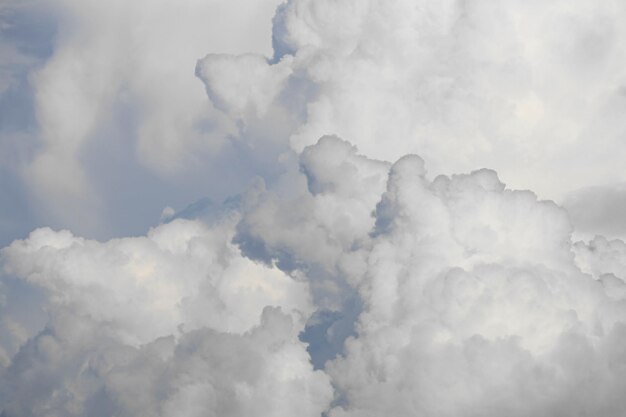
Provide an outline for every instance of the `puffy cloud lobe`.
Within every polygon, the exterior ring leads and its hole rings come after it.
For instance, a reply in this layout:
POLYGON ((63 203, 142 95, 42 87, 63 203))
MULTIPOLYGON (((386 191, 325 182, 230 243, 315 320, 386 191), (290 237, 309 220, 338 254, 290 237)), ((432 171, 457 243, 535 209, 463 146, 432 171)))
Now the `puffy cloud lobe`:
POLYGON ((310 350, 313 362, 319 367, 342 350, 344 338, 353 333, 353 324, 361 305, 359 298, 348 282, 345 271, 359 266, 360 261, 343 255, 354 248, 366 243, 375 223, 372 214, 384 188, 390 164, 382 161, 370 160, 359 154, 356 147, 334 136, 320 138, 317 144, 306 148, 300 156, 298 164, 285 174, 275 186, 268 188, 262 183, 251 189, 242 200, 244 216, 238 225, 235 240, 246 255, 298 275, 303 274, 310 284, 317 311, 307 324, 303 339, 311 343, 310 350))
POLYGON ((348 143, 336 137, 322 137, 317 144, 305 149, 300 157, 299 169, 285 173, 296 185, 288 192, 279 192, 266 189, 262 183, 249 191, 244 201, 244 216, 238 225, 235 239, 246 255, 270 263, 276 262, 278 266, 286 270, 300 269, 306 271, 310 280, 316 274, 323 280, 315 293, 323 298, 338 292, 344 280, 341 274, 343 253, 358 245, 368 236, 374 225, 373 212, 384 188, 389 167, 388 163, 369 159, 357 153, 357 149, 348 143))
POLYGON ((620 239, 609 240, 601 236, 597 236, 587 244, 581 241, 575 243, 574 247, 574 251, 576 255, 576 262, 582 271, 590 274, 596 279, 603 283, 606 288, 609 295, 618 300, 623 300, 626 295, 626 243, 620 239))
POLYGON ((15 358, 12 366, 4 371, 2 389, 6 393, 4 414, 10 416, 104 416, 108 415, 131 416, 199 416, 203 415, 246 416, 251 414, 276 417, 296 413, 306 416, 319 416, 333 396, 326 376, 319 371, 313 372, 307 354, 297 336, 299 328, 290 317, 277 309, 268 307, 263 312, 260 324, 243 334, 221 332, 205 328, 186 333, 176 340, 171 336, 157 339, 137 348, 128 346, 101 333, 100 326, 88 318, 67 314, 56 318, 55 323, 29 342, 15 358))
POLYGON ((626 312, 622 299, 607 281, 597 280, 578 269, 570 241, 570 228, 566 213, 551 203, 538 201, 532 193, 507 190, 494 173, 486 170, 428 181, 422 160, 414 155, 402 158, 391 168, 388 184, 376 211, 377 228, 370 246, 360 249, 366 264, 355 278, 365 306, 357 324, 358 336, 347 341, 345 354, 327 367, 344 400, 330 414, 336 416, 395 414, 400 415, 567 415, 578 412, 601 415, 621 416, 626 405, 620 394, 626 383, 625 352, 622 346, 626 333, 626 312))
POLYGON ((157 337, 175 333, 179 323, 194 328, 206 325, 224 331, 245 331, 258 322, 257 314, 265 305, 280 305, 288 311, 299 309, 305 316, 310 313, 306 283, 296 282, 278 270, 261 266, 241 256, 236 248, 228 243, 232 236, 235 217, 211 230, 200 223, 180 220, 153 229, 147 237, 112 240, 103 244, 75 237, 66 231, 54 232, 49 229, 37 229, 26 241, 17 241, 3 251, 6 261, 5 270, 47 289, 53 302, 103 321, 122 331, 127 342, 144 343, 157 337))
POLYGON ((208 95, 214 105, 221 110, 231 113, 234 117, 239 117, 248 111, 254 111, 257 116, 263 116, 267 108, 275 98, 272 94, 276 94, 282 87, 291 71, 287 60, 272 67, 262 56, 251 54, 234 57, 230 55, 212 55, 208 56, 199 62, 195 74, 204 81, 208 95))
POLYGON ((366 199, 367 204, 371 205, 373 199, 377 198, 384 183, 384 179, 390 163, 368 159, 362 155, 357 154, 357 148, 349 143, 334 136, 326 136, 319 139, 316 145, 305 148, 300 157, 302 172, 306 175, 309 190, 313 195, 324 194, 331 194, 338 196, 366 199))
POLYGON ((319 371, 314 372, 304 344, 297 338, 312 310, 307 284, 293 279, 275 268, 264 266, 244 257, 231 242, 239 215, 231 212, 210 227, 198 221, 176 220, 153 229, 146 237, 117 239, 102 243, 79 238, 66 231, 36 230, 25 241, 17 241, 2 251, 5 271, 44 289, 49 320, 46 328, 26 343, 2 371, 1 395, 7 415, 125 415, 167 416, 174 415, 248 415, 253 412, 260 415, 275 416, 300 412, 310 416, 319 415, 333 398, 328 377, 319 371))

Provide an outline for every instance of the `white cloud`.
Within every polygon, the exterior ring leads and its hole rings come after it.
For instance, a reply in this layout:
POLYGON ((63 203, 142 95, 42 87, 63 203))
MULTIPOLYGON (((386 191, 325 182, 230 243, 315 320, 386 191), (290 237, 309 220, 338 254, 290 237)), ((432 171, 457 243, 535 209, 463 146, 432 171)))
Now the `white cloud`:
POLYGON ((236 56, 220 54, 212 54, 199 61, 196 71, 197 76, 204 81, 207 88, 207 94, 215 106, 237 118, 248 112, 252 111, 256 117, 262 117, 270 104, 275 98, 273 94, 280 90, 290 74, 289 59, 272 66, 260 55, 251 54, 236 56))
POLYGON ((298 269, 307 272, 319 305, 335 309, 345 300, 345 278, 342 272, 342 255, 365 239, 374 227, 373 212, 384 188, 389 165, 385 162, 368 159, 358 153, 355 147, 336 137, 320 138, 318 143, 305 149, 301 155, 298 167, 286 173, 283 180, 294 182, 286 191, 266 189, 262 183, 248 192, 243 204, 244 216, 238 225, 235 240, 246 255, 269 263, 276 262, 278 266, 286 270, 298 269))
MULTIPOLYGON (((170 187, 171 202, 153 193, 149 202, 133 202, 135 225, 150 212, 154 220, 165 205, 180 205, 206 191, 221 198, 242 190, 255 172, 271 182, 283 169, 278 157, 290 147, 298 152, 325 135, 336 134, 358 146, 365 156, 392 161, 407 153, 418 153, 428 161, 433 174, 470 171, 483 166, 497 170, 506 183, 515 188, 532 189, 543 198, 561 200, 571 189, 625 181, 621 167, 624 97, 623 91, 624 31, 619 18, 626 13, 621 2, 612 0, 599 6, 590 0, 560 1, 549 6, 519 0, 502 5, 483 2, 345 1, 292 0, 280 6, 270 37, 270 20, 279 0, 212 2, 108 2, 46 1, 59 25, 51 57, 33 77, 40 142, 19 170, 32 199, 28 201, 42 222, 72 228, 90 236, 109 237, 130 226, 119 219, 129 187, 170 187), (121 181, 106 174, 113 164, 130 177, 121 181), (188 179, 204 176, 212 179, 205 187, 188 179), (209 95, 204 94, 193 72, 194 65, 209 95)), ((134 233, 143 232, 149 223, 145 222, 134 233)))
MULTIPOLYGON (((483 170, 463 175, 426 180, 423 161, 414 155, 402 158, 391 169, 387 189, 376 211, 377 228, 371 244, 360 249, 367 266, 353 272, 365 307, 357 323, 357 337, 348 340, 345 354, 327 368, 345 401, 331 412, 332 416, 405 415, 566 415, 581 409, 593 415, 619 416, 626 406, 620 392, 625 388, 626 376, 623 367, 610 365, 624 360, 622 345, 626 332, 626 312, 624 302, 623 279, 597 280, 577 268, 570 238, 570 228, 566 212, 552 203, 538 201, 531 192, 506 190, 494 172, 483 170)), ((614 250, 613 261, 623 266, 626 259, 614 250)), ((624 242, 616 242, 610 246, 620 248, 624 242)), ((588 257, 595 260, 595 248, 588 257)))
POLYGON ((0 388, 9 396, 4 398, 4 413, 9 416, 105 416, 109 415, 130 416, 198 416, 203 415, 246 416, 252 414, 263 416, 279 416, 296 413, 308 417, 319 416, 333 396, 326 374, 319 371, 314 372, 302 344, 296 339, 299 328, 289 316, 269 307, 263 311, 261 323, 244 334, 221 332, 206 328, 186 333, 177 340, 172 337, 159 338, 137 348, 122 344, 103 333, 101 323, 70 313, 57 316, 54 323, 27 344, 14 359, 13 365, 4 372, 0 388))
POLYGON ((559 199, 572 189, 624 179, 621 167, 623 120, 624 97, 623 46, 626 34, 619 22, 626 12, 621 2, 563 1, 549 5, 517 1, 504 4, 477 2, 353 1, 328 1, 292 0, 281 8, 274 22, 274 45, 281 68, 289 58, 294 82, 278 85, 278 91, 267 92, 268 97, 299 97, 301 101, 297 107, 278 101, 275 106, 290 106, 301 121, 288 137, 293 148, 299 151, 325 134, 336 134, 358 145, 366 156, 393 161, 407 153, 418 153, 429 161, 432 173, 463 172, 486 166, 497 170, 510 186, 535 190, 544 198, 559 199))
POLYGON ((145 237, 116 239, 103 243, 76 237, 67 231, 55 232, 49 229, 36 229, 25 241, 17 241, 3 250, 6 273, 21 277, 34 285, 44 288, 48 294, 48 302, 109 325, 116 336, 125 343, 137 345, 171 334, 178 334, 180 325, 186 331, 206 326, 225 332, 245 332, 258 323, 260 311, 266 306, 280 306, 287 312, 298 311, 302 320, 311 313, 306 283, 296 282, 277 269, 263 266, 241 256, 238 249, 230 243, 238 216, 232 216, 211 229, 199 222, 184 220, 178 220, 154 229, 145 237))
POLYGON ((626 243, 599 236, 587 243, 572 240, 600 232, 612 237, 622 235, 622 188, 603 185, 623 183, 624 127, 624 5, 619 1, 494 2, 343 0, 288 0, 274 16, 270 51, 270 18, 279 0, 113 2, 54 0, 45 2, 58 26, 50 57, 31 59, 14 44, 0 41, 0 52, 10 64, 0 68, 0 99, 16 85, 15 66, 32 90, 37 129, 1 135, 3 153, 0 168, 19 178, 39 221, 75 231, 40 228, 3 249, 0 294, 0 413, 9 416, 205 416, 320 416, 434 416, 623 415, 625 409, 626 243), (95 240, 90 238, 137 234, 159 218, 164 222, 142 236, 95 240), (173 209, 191 198, 198 200, 183 210, 173 209), (28 145, 11 145, 13 138, 28 138, 28 145), (212 200, 234 195, 221 206, 212 200), (565 208, 541 198, 561 199, 565 208))
POLYGON ((66 231, 36 230, 25 240, 16 242, 2 251, 5 272, 43 289, 46 294, 44 307, 49 318, 46 328, 30 339, 6 366, 2 376, 2 399, 7 415, 105 415, 109 406, 125 415, 194 415, 210 413, 233 416, 248 415, 253 411, 258 415, 277 416, 298 411, 308 416, 320 415, 333 397, 327 376, 319 371, 314 373, 304 344, 297 338, 312 310, 307 283, 297 281, 275 268, 264 266, 242 256, 237 248, 230 243, 239 216, 232 212, 210 227, 197 221, 179 220, 155 228, 145 237, 116 239, 102 243, 79 238, 66 231))
MULTIPOLYGON (((508 190, 492 170, 428 179, 424 160, 409 154, 393 164, 367 159, 350 144, 335 137, 325 137, 301 153, 299 162, 270 190, 259 183, 242 200, 241 209, 205 223, 179 219, 153 229, 146 237, 117 239, 101 243, 42 228, 2 251, 5 271, 44 289, 49 322, 44 331, 29 339, 3 370, 3 392, 11 399, 5 409, 8 415, 80 415, 97 410, 120 410, 121 415, 199 415, 206 412, 224 415, 283 415, 297 408, 305 415, 318 415, 329 407, 334 383, 337 398, 330 415, 376 415, 391 412, 397 415, 497 415, 566 414, 582 409, 596 415, 619 416, 625 406, 622 395, 626 380, 622 367, 626 317, 624 306, 624 242, 598 239, 590 244, 572 244, 568 214, 552 202, 538 201, 533 192, 508 190), (297 337, 314 309, 345 311, 354 288, 364 305, 356 323, 356 338, 348 338, 343 354, 315 373, 304 345, 297 337), (240 252, 266 262, 260 265, 240 252), (316 305, 309 302, 309 287, 316 305)), ((339 320, 325 329, 330 348, 341 351, 341 340, 352 332, 350 325, 339 320)))

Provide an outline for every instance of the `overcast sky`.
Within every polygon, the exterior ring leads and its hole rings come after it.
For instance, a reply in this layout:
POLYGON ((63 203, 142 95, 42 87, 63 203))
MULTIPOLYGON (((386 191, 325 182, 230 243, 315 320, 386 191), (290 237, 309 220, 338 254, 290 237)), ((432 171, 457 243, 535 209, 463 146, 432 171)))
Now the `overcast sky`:
POLYGON ((626 409, 626 141, 626 3, 620 0, 487 1, 367 0, 0 0, 0 416, 381 416, 625 416, 626 409))

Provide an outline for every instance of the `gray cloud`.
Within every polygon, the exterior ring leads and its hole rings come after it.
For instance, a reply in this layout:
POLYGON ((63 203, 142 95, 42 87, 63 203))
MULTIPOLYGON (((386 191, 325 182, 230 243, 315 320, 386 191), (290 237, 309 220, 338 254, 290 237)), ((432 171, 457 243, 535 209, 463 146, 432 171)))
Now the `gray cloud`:
POLYGON ((278 310, 268 308, 263 311, 261 323, 246 334, 235 334, 203 329, 186 333, 177 340, 173 337, 159 338, 138 348, 123 345, 99 331, 99 327, 87 318, 67 314, 56 318, 55 323, 28 342, 15 358, 12 366, 4 371, 1 388, 6 394, 4 416, 54 415, 79 416, 181 416, 219 415, 224 416, 276 416, 296 413, 307 417, 320 416, 332 395, 326 376, 319 371, 313 372, 306 353, 294 334, 294 325, 289 317, 278 310))
MULTIPOLYGON (((494 172, 485 170, 427 181, 421 158, 405 156, 391 168, 388 184, 376 211, 378 228, 371 243, 360 250, 365 267, 351 270, 365 306, 357 322, 357 336, 347 341, 345 354, 327 367, 344 401, 330 412, 332 416, 373 416, 382 414, 447 416, 460 415, 567 415, 579 412, 607 416, 620 416, 626 407, 622 397, 626 376, 623 367, 610 365, 623 361, 626 313, 623 303, 625 251, 613 251, 612 279, 595 279, 577 268, 587 249, 570 244, 570 228, 566 212, 552 203, 538 201, 532 192, 506 190, 494 172), (577 262, 571 252, 577 247, 577 262)), ((596 244, 592 244, 590 257, 594 258, 596 244)), ((623 249, 621 240, 610 245, 623 249)))
POLYGON ((574 191, 568 194, 563 201, 563 205, 567 210, 570 216, 572 222, 575 226, 577 231, 586 236, 600 234, 609 237, 622 237, 626 236, 626 186, 622 185, 612 186, 601 186, 589 187, 574 191))
POLYGON ((29 334, 25 328, 20 334, 15 310, 7 309, 2 328, 14 327, 12 340, 1 340, 5 353, 0 378, 0 401, 7 416, 70 415, 203 415, 207 414, 239 416, 252 414, 275 416, 297 412, 309 416, 317 416, 326 409, 333 396, 328 377, 320 371, 313 371, 305 345, 298 337, 312 311, 307 283, 294 280, 275 268, 263 266, 241 256, 239 250, 230 243, 239 215, 231 211, 210 227, 196 221, 176 220, 152 230, 147 237, 117 239, 102 243, 79 238, 66 231, 36 230, 26 240, 17 241, 2 251, 4 271, 43 291, 43 305, 47 318, 45 328, 29 334), (16 344, 21 346, 11 359, 16 344))
POLYGON ((260 173, 270 178, 275 174, 273 164, 250 163, 252 153, 229 139, 237 128, 214 111, 193 71, 194 62, 208 50, 226 53, 256 52, 270 54, 271 17, 278 0, 251 2, 242 8, 227 7, 217 1, 191 3, 184 7, 170 1, 102 4, 98 2, 42 0, 24 2, 10 1, 2 5, 0 89, 0 144, 2 151, 1 165, 11 182, 3 190, 3 228, 7 234, 4 244, 41 224, 74 230, 90 237, 109 238, 125 234, 143 233, 158 221, 160 211, 166 206, 182 207, 208 193, 218 200, 242 191, 254 176, 260 173), (23 227, 4 225, 23 215, 23 227), (169 36, 171 24, 178 25, 176 38, 169 36), (16 201, 20 209, 13 209, 6 200, 16 201), (179 16, 173 23, 169 20, 175 9, 179 16), (144 198, 137 198, 136 189, 142 189, 144 198), (19 188, 17 198, 11 188, 19 188))

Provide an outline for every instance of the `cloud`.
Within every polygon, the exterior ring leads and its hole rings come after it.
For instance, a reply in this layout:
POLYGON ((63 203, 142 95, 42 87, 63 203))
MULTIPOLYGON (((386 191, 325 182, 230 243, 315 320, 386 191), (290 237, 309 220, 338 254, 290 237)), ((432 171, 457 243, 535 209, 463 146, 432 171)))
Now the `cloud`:
POLYGON ((576 261, 581 270, 592 275, 596 279, 606 284, 610 291, 617 290, 617 295, 618 299, 623 299, 625 287, 624 282, 626 279, 626 244, 623 240, 617 239, 610 240, 602 236, 597 236, 588 243, 580 241, 575 243, 574 247, 574 251, 576 255, 576 261))
MULTIPOLYGON (((268 72, 285 73, 284 66, 291 66, 290 82, 263 85, 275 89, 265 93, 268 101, 275 96, 274 107, 288 107, 300 120, 288 135, 289 144, 298 152, 324 135, 335 134, 356 144, 364 154, 377 159, 394 160, 408 153, 416 153, 429 160, 432 174, 469 171, 481 167, 492 167, 513 187, 536 190, 543 198, 560 199, 568 190, 624 178, 617 150, 622 150, 623 118, 618 117, 624 106, 622 87, 624 82, 619 63, 625 60, 622 48, 626 35, 618 21, 626 12, 621 3, 611 1, 600 7, 592 1, 558 2, 551 7, 522 1, 498 5, 487 2, 438 2, 324 1, 292 0, 279 8, 273 26, 274 68, 268 72), (603 160, 601 169, 593 162, 603 160), (300 100, 294 107, 293 96, 300 100)), ((214 79, 211 85, 228 85, 227 77, 250 67, 242 61, 240 70, 232 70, 222 81, 214 79)), ((237 104, 225 112, 237 113, 237 104)))
POLYGON ((275 268, 264 266, 242 256, 239 250, 230 243, 239 215, 231 211, 210 227, 200 222, 180 219, 153 229, 146 237, 116 239, 102 243, 73 236, 70 232, 38 228, 26 240, 17 241, 2 251, 4 271, 45 292, 44 307, 48 320, 45 328, 33 335, 21 336, 18 342, 23 345, 2 371, 0 388, 5 415, 111 415, 204 415, 208 412, 232 416, 248 415, 253 411, 260 415, 275 416, 296 412, 313 417, 324 411, 333 397, 327 375, 312 369, 305 345, 297 338, 312 310, 307 283, 295 280, 275 268))
POLYGON ((540 201, 533 192, 509 190, 491 169, 428 179, 425 161, 416 155, 406 155, 393 164, 365 158, 349 143, 331 135, 306 148, 284 177, 268 189, 260 180, 235 204, 221 212, 206 204, 190 210, 187 217, 204 216, 204 221, 175 218, 143 237, 116 239, 102 243, 77 237, 66 231, 39 230, 3 250, 4 271, 44 291, 48 322, 43 330, 20 337, 21 349, 6 363, 1 380, 7 415, 78 415, 117 412, 121 415, 159 415, 216 413, 222 415, 283 415, 297 408, 307 415, 317 415, 330 408, 330 416, 375 415, 390 411, 398 415, 502 415, 570 414, 578 410, 605 416, 620 415, 626 405, 621 395, 626 380, 623 367, 626 314, 624 307, 624 243, 618 240, 571 244, 572 229, 566 211, 549 201, 540 201))
POLYGON ((213 104, 219 109, 228 112, 232 112, 233 117, 240 117, 244 113, 251 110, 257 116, 263 116, 268 106, 276 98, 271 95, 279 90, 290 74, 290 68, 285 61, 273 67, 262 56, 252 54, 236 56, 212 54, 199 61, 196 71, 196 75, 203 80, 207 88, 207 93, 213 104))
POLYGON ((240 255, 238 249, 230 244, 238 217, 228 218, 210 228, 196 221, 177 220, 154 229, 146 237, 116 239, 102 243, 76 237, 67 231, 55 232, 49 229, 39 229, 31 233, 28 239, 15 242, 3 250, 6 273, 21 277, 31 284, 45 289, 50 302, 110 325, 117 336, 126 343, 137 345, 175 333, 182 323, 187 331, 206 326, 225 331, 244 332, 259 322, 258 313, 267 305, 281 306, 288 311, 299 309, 305 318, 310 312, 307 285, 293 280, 275 268, 264 267, 240 255))
MULTIPOLYGON (((36 128, 26 135, 33 144, 11 173, 21 185, 21 204, 33 213, 23 222, 72 229, 90 237, 107 238, 126 233, 141 234, 157 220, 163 206, 183 207, 207 194, 219 200, 243 191, 256 174, 272 183, 285 170, 280 161, 285 152, 301 151, 325 135, 338 135, 356 145, 368 157, 392 161, 408 153, 417 153, 429 162, 432 175, 491 167, 513 188, 534 190, 539 196, 559 201, 572 190, 625 180, 621 168, 624 97, 622 71, 625 32, 619 22, 625 11, 620 1, 609 1, 600 6, 590 0, 560 1, 550 7, 522 1, 501 5, 447 1, 433 5, 427 2, 331 1, 291 0, 278 7, 278 0, 242 1, 228 6, 216 1, 176 3, 169 0, 109 3, 42 0, 48 22, 37 26, 55 28, 45 37, 34 36, 29 48, 41 51, 38 68, 26 67, 9 58, 9 70, 30 78, 31 101, 20 114, 29 114, 36 128), (148 199, 133 199, 134 188, 145 188, 148 199)), ((26 34, 6 47, 20 53, 26 34)), ((18 141, 13 135, 8 148, 13 151, 18 141)), ((7 10, 17 9, 13 1, 7 10)))
POLYGON ((374 225, 372 213, 384 188, 389 164, 359 155, 355 147, 336 137, 328 136, 320 139, 318 143, 305 149, 301 155, 298 165, 284 175, 284 182, 291 181, 291 186, 282 191, 278 187, 268 190, 262 182, 248 192, 243 203, 244 216, 238 225, 235 239, 245 255, 269 264, 275 263, 284 270, 303 270, 307 272, 319 304, 331 307, 344 297, 341 287, 345 285, 342 269, 341 257, 343 253, 358 245, 368 236, 374 225))
POLYGON ((27 234, 33 227, 34 217, 28 203, 28 193, 23 186, 20 169, 36 146, 36 119, 33 108, 35 92, 29 81, 29 74, 41 67, 51 53, 51 41, 56 29, 53 21, 51 9, 45 0, 27 0, 21 1, 7 0, 0 5, 0 188, 0 247, 8 244, 15 238, 27 234))
POLYGON ((626 186, 622 185, 612 186, 596 186, 579 189, 567 194, 563 202, 577 231, 583 236, 599 234, 609 237, 624 237, 626 233, 626 186))
POLYGON ((326 136, 303 151, 298 161, 269 189, 262 181, 249 190, 242 199, 243 217, 238 225, 234 241, 241 249, 244 255, 297 275, 301 275, 309 282, 317 312, 309 321, 302 337, 309 343, 313 362, 318 368, 342 351, 344 338, 353 333, 355 320, 361 309, 360 299, 347 279, 345 271, 354 267, 354 262, 343 255, 366 242, 374 226, 373 212, 384 188, 390 163, 369 159, 359 154, 357 148, 335 136, 326 136))
MULTIPOLYGON (((583 243, 572 247, 567 213, 551 202, 539 201, 532 192, 507 190, 493 171, 482 170, 428 181, 422 159, 407 155, 392 166, 386 190, 376 210, 376 230, 371 243, 359 250, 366 266, 353 277, 365 305, 357 323, 357 336, 347 340, 345 354, 326 367, 343 399, 330 416, 372 416, 390 412, 396 415, 565 415, 581 411, 594 415, 620 416, 626 406, 621 395, 626 379, 623 367, 612 365, 623 362, 626 315, 622 289, 625 259, 620 249, 609 252, 608 243, 596 242, 587 250, 583 243), (612 267, 612 281, 589 275, 589 268, 578 269, 582 257, 605 259, 600 253, 606 253, 620 269, 612 267)), ((609 245, 623 250, 621 240, 609 245)))
POLYGON ((0 411, 3 416, 171 416, 176 415, 435 416, 624 415, 626 316, 626 244, 621 239, 621 187, 623 176, 625 8, 619 1, 559 0, 549 5, 532 2, 328 0, 200 1, 117 1, 33 0, 21 10, 14 1, 0 8, 1 54, 9 59, 0 68, 0 109, 17 102, 17 110, 0 116, 0 191, 0 230, 14 233, 46 223, 0 251, 0 411), (46 36, 28 37, 29 20, 38 16, 35 5, 45 5, 46 36))
POLYGON ((509 190, 493 170, 482 169, 466 174, 428 178, 425 161, 415 155, 404 156, 392 166, 360 156, 355 147, 335 137, 325 137, 301 153, 299 192, 282 193, 259 187, 244 199, 245 213, 235 238, 246 254, 287 270, 307 271, 318 305, 327 311, 310 321, 304 336, 315 343, 314 357, 332 378, 338 396, 330 415, 378 415, 391 412, 398 415, 502 415, 566 414, 583 409, 592 414, 620 415, 625 406, 620 393, 624 386, 624 369, 610 365, 623 361, 624 311, 624 242, 573 243, 568 213, 551 201, 540 201, 533 192, 509 190), (354 288, 362 304, 356 311, 349 305, 354 288))
POLYGON ((2 386, 6 393, 4 414, 10 416, 38 415, 95 416, 117 415, 124 416, 194 416, 207 415, 246 416, 252 413, 262 416, 277 416, 296 412, 305 416, 319 416, 332 396, 328 378, 319 371, 313 371, 301 342, 297 340, 297 328, 290 317, 277 309, 267 308, 263 312, 260 324, 244 334, 225 333, 206 328, 186 333, 177 340, 172 336, 157 339, 138 348, 130 347, 102 334, 99 326, 88 318, 73 315, 57 317, 55 323, 29 342, 14 359, 13 366, 4 372, 2 386))

